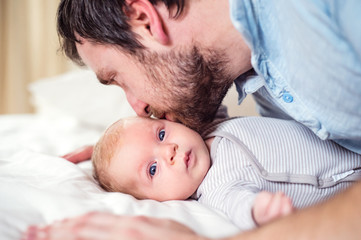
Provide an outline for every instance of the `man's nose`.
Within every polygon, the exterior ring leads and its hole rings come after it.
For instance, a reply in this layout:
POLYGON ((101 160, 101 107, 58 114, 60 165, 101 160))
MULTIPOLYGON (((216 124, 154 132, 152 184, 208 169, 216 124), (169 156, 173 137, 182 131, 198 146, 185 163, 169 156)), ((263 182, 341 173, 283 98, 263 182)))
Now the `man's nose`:
POLYGON ((150 107, 149 105, 139 100, 132 106, 132 107, 138 116, 145 117, 149 117, 151 116, 150 107))
POLYGON ((173 143, 169 144, 164 144, 162 147, 162 156, 163 160, 165 160, 168 164, 173 165, 174 165, 175 161, 176 153, 177 153, 178 145, 173 143))
POLYGON ((127 99, 129 103, 137 115, 143 117, 150 117, 151 113, 149 104, 146 103, 132 96, 128 95, 127 94, 127 99))

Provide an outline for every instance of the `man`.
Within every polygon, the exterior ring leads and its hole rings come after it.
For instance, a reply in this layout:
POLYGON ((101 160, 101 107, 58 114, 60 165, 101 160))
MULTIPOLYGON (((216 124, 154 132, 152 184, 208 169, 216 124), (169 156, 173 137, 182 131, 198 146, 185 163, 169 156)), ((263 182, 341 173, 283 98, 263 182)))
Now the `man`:
MULTIPOLYGON (((81 64, 85 64, 97 73, 100 83, 115 84, 123 88, 129 102, 139 116, 154 116, 181 122, 197 130, 201 129, 203 124, 212 120, 227 90, 234 80, 242 101, 246 94, 253 93, 260 108, 260 113, 265 116, 295 119, 308 127, 322 139, 331 139, 346 148, 361 154, 361 44, 361 26, 357 21, 361 6, 359 0, 338 1, 334 0, 304 1, 280 0, 276 1, 226 0, 173 1, 139 0, 112 1, 107 0, 63 0, 60 4, 58 15, 58 30, 63 40, 63 48, 68 57, 81 64)), ((303 222, 310 223, 317 211, 322 211, 316 219, 324 223, 324 228, 320 229, 319 238, 327 236, 326 228, 336 224, 328 215, 342 218, 344 212, 351 213, 345 225, 360 220, 358 205, 353 203, 360 198, 360 184, 356 184, 345 196, 340 196, 319 210, 311 209, 302 212, 301 217, 294 215, 290 217, 289 224, 303 222), (347 206, 337 205, 341 198, 347 206)), ((296 227, 308 234, 315 225, 306 224, 296 227)), ((267 230, 261 230, 255 234, 282 229, 270 226, 267 230)), ((345 227, 341 235, 347 232, 345 227)))
POLYGON ((214 19, 220 9, 224 12, 228 11, 228 4, 224 1, 213 1, 214 8, 204 8, 202 4, 194 3, 190 9, 181 0, 178 10, 174 5, 175 1, 167 1, 172 3, 169 10, 164 4, 158 4, 154 6, 148 1, 118 1, 116 5, 113 1, 94 1, 94 7, 85 1, 63 1, 60 6, 58 21, 59 34, 63 37, 63 48, 68 57, 81 64, 85 64, 96 73, 101 83, 106 84, 115 84, 121 86, 126 94, 128 101, 139 116, 149 116, 153 114, 157 117, 180 121, 193 128, 199 129, 201 125, 212 120, 224 96, 231 85, 234 79, 251 68, 250 59, 250 51, 241 36, 233 26, 229 18, 219 16, 219 21, 214 19), (195 27, 187 17, 182 21, 183 15, 176 11, 187 8, 187 15, 194 19, 202 12, 205 16, 197 20, 195 27), (204 25, 212 21, 212 29, 218 29, 209 35, 209 31, 204 25), (95 12, 80 19, 76 17, 91 11, 95 12), (73 5, 78 12, 65 10, 73 5), (233 43, 236 49, 228 48, 233 43))
POLYGON ((153 0, 97 1, 61 1, 58 16, 58 30, 63 40, 63 51, 74 61, 88 66, 95 72, 102 84, 116 84, 123 88, 130 104, 139 116, 148 116, 153 114, 157 117, 180 121, 188 126, 198 130, 206 123, 212 121, 225 94, 235 79, 241 102, 247 93, 253 93, 259 105, 261 114, 265 116, 284 118, 292 118, 306 125, 322 139, 330 139, 351 150, 361 154, 361 89, 358 85, 361 81, 361 34, 360 25, 355 21, 361 4, 356 0, 349 0, 345 2, 333 1, 242 1, 231 0, 229 5, 227 0, 199 1, 157 1, 153 0), (248 77, 252 72, 252 66, 259 77, 248 77))

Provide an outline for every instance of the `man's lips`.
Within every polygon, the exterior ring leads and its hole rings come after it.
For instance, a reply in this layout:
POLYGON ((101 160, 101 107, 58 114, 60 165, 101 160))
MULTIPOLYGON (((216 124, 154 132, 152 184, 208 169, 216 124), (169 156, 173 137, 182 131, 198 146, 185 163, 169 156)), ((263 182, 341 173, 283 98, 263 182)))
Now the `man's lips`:
POLYGON ((159 112, 159 114, 153 113, 153 116, 159 119, 165 119, 169 121, 176 122, 181 122, 171 113, 164 113, 160 114, 159 112))
POLYGON ((169 121, 176 122, 177 122, 177 119, 173 117, 173 115, 169 113, 163 113, 163 114, 159 116, 155 116, 160 119, 165 119, 169 121))
POLYGON ((168 120, 173 122, 177 122, 177 119, 175 118, 174 117, 172 114, 166 113, 164 114, 164 118, 168 120))

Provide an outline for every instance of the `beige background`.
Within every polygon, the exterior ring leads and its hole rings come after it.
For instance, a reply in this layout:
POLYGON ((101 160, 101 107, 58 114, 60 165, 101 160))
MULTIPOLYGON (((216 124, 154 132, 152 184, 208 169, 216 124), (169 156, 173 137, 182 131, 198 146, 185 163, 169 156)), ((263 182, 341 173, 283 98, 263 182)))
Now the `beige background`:
MULTIPOLYGON (((29 83, 48 77, 54 76, 76 68, 70 61, 65 58, 62 54, 57 52, 59 46, 56 31, 56 9, 60 0, 0 0, 0 114, 5 114, 28 113, 34 112, 29 100, 29 94, 27 87, 29 83)), ((237 96, 234 86, 225 99, 229 112, 231 116, 240 115, 256 115, 253 99, 249 96, 241 106, 237 106, 237 96)))
POLYGON ((253 95, 248 95, 242 103, 241 105, 238 105, 238 94, 236 90, 235 86, 234 84, 227 94, 223 102, 228 108, 228 112, 230 116, 257 116, 259 115, 257 111, 256 112, 255 102, 252 96, 253 95))
POLYGON ((33 112, 29 100, 29 94, 27 90, 27 85, 41 78, 50 77, 68 70, 72 68, 72 64, 59 54, 57 52, 58 42, 55 25, 56 10, 59 0, 0 0, 0 113, 24 113, 33 112))

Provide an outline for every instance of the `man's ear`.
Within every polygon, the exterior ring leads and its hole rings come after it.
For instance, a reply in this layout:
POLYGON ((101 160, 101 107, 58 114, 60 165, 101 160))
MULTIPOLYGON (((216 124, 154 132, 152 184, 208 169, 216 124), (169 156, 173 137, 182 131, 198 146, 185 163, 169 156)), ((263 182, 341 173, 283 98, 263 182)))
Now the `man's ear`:
POLYGON ((144 37, 148 35, 154 39, 161 44, 166 45, 169 43, 169 38, 164 28, 161 17, 158 13, 154 6, 147 0, 127 0, 128 7, 125 11, 129 19, 129 23, 134 31, 144 37))

